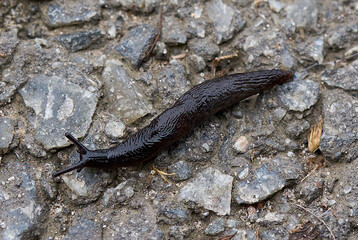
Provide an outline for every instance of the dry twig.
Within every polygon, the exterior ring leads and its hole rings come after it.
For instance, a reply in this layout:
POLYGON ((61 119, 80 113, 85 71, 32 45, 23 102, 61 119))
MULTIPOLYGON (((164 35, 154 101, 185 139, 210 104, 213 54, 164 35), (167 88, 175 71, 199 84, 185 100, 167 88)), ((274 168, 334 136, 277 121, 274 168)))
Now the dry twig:
POLYGON ((172 56, 172 59, 182 59, 186 57, 186 53, 182 53, 184 54, 180 54, 178 55, 172 56))
POLYGON ((148 58, 151 54, 157 42, 158 41, 161 34, 162 22, 162 9, 160 9, 159 12, 158 27, 158 32, 157 36, 154 41, 153 44, 147 54, 144 59, 148 58))
POLYGON ((314 169, 310 172, 302 179, 301 178, 301 182, 302 182, 306 179, 314 172, 318 169, 319 165, 316 165, 314 169))
POLYGON ((217 240, 230 240, 237 234, 237 230, 233 235, 225 236, 217 240))
POLYGON ((333 240, 337 240, 336 239, 333 232, 329 227, 325 221, 320 217, 316 215, 311 211, 300 205, 295 203, 294 205, 299 208, 300 208, 305 211, 309 213, 316 218, 323 224, 324 224, 324 225, 330 233, 330 236, 331 234, 333 240))
POLYGON ((212 62, 212 69, 213 77, 217 76, 216 75, 216 68, 219 62, 223 60, 232 59, 230 58, 238 57, 238 55, 239 54, 236 53, 228 55, 215 58, 212 62))
POLYGON ((170 184, 173 184, 164 176, 171 176, 177 174, 175 173, 167 173, 158 169, 154 166, 154 165, 153 163, 153 168, 154 172, 152 174, 148 180, 147 178, 147 182, 150 182, 155 174, 156 173, 158 173, 164 181, 170 184))
POLYGON ((260 240, 259 233, 259 229, 257 228, 255 232, 256 238, 256 240, 260 240))

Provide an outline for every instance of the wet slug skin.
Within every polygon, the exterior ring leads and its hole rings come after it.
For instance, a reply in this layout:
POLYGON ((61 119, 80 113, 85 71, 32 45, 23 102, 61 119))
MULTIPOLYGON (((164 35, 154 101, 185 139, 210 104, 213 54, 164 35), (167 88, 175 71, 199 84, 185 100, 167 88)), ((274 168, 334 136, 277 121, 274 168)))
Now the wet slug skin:
POLYGON ((172 107, 168 109, 152 120, 150 124, 140 130, 118 145, 107 149, 89 150, 70 134, 66 132, 66 137, 76 145, 80 154, 80 161, 69 167, 54 173, 52 177, 56 177, 68 172, 76 169, 79 171, 85 167, 89 167, 107 169, 139 165, 157 156, 162 150, 167 148, 180 139, 189 133, 192 129, 210 116, 246 98, 283 83, 290 81, 293 77, 293 73, 289 71, 277 70, 266 70, 253 72, 234 74, 212 79, 204 82, 194 87, 182 95, 175 103, 172 107))

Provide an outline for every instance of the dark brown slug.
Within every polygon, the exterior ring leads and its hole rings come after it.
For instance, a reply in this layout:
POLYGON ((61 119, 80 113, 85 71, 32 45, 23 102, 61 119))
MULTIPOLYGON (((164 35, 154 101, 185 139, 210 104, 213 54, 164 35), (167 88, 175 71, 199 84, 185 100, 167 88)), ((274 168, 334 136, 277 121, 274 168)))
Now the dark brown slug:
POLYGON ((66 137, 76 145, 80 154, 80 161, 69 167, 54 173, 53 178, 73 170, 78 169, 78 171, 85 167, 102 168, 114 168, 138 165, 151 159, 158 155, 162 150, 167 148, 190 132, 192 129, 210 116, 246 98, 271 88, 278 84, 282 84, 292 79, 293 73, 288 71, 276 70, 266 70, 246 73, 234 74, 206 81, 194 87, 181 96, 172 107, 166 110, 158 116, 148 125, 131 136, 126 140, 118 145, 107 149, 89 150, 69 133, 66 133, 66 137))

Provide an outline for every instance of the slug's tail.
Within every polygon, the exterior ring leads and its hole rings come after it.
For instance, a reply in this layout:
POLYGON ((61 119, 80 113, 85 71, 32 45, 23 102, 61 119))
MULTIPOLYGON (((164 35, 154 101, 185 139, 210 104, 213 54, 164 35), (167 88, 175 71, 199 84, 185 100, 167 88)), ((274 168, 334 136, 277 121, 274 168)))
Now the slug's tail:
POLYGON ((86 157, 85 157, 88 152, 91 152, 73 136, 69 133, 65 133, 65 136, 72 142, 77 146, 77 150, 80 154, 80 161, 77 163, 69 167, 53 173, 53 177, 57 177, 63 174, 71 171, 77 169, 78 172, 82 170, 82 168, 86 166, 88 162, 88 158, 86 157))

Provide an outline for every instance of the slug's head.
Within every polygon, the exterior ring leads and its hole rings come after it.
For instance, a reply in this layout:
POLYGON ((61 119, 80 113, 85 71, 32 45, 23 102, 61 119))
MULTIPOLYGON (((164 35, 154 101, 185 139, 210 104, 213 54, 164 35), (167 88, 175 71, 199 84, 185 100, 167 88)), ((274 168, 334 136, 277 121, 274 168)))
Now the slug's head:
POLYGON ((293 72, 289 71, 279 70, 275 70, 276 72, 276 82, 277 80, 276 84, 280 84, 280 85, 287 82, 291 81, 295 77, 293 72))
POLYGON ((72 142, 76 145, 78 153, 80 154, 80 161, 69 167, 53 173, 53 177, 56 177, 76 169, 79 173, 84 167, 89 167, 93 165, 93 161, 99 157, 99 155, 97 152, 89 150, 82 144, 73 136, 69 133, 65 133, 65 136, 72 142))

